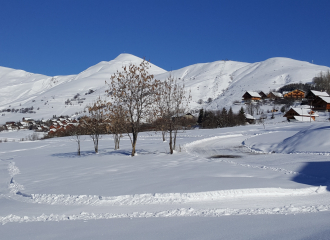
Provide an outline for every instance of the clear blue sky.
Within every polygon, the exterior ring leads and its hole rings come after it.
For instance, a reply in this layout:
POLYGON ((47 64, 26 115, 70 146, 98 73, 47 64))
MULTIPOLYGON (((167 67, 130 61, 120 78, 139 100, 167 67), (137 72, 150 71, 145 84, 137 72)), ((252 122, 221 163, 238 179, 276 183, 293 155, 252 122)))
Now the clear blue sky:
POLYGON ((152 1, 138 0, 92 0, 2 0, 0 8, 0 66, 8 67, 51 76, 60 75, 76 74, 99 62, 112 60, 121 53, 130 53, 139 57, 145 57, 155 64, 167 70, 175 70, 195 63, 210 62, 225 59, 247 62, 262 61, 272 57, 286 57, 311 62, 313 59, 315 64, 330 66, 330 0, 225 0, 204 1, 190 0, 156 0, 152 1))

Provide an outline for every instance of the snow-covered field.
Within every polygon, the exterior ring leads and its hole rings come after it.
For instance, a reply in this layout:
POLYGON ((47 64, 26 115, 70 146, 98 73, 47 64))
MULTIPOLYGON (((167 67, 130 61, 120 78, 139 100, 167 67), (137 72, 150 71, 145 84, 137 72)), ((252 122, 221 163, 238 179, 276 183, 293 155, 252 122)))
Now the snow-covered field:
POLYGON ((0 132, 0 140, 5 138, 9 141, 0 143, 0 239, 209 239, 328 239, 330 231, 329 227, 330 217, 330 172, 329 151, 330 124, 325 122, 303 123, 283 123, 243 126, 238 127, 206 130, 197 129, 180 133, 178 139, 178 151, 173 155, 168 154, 168 143, 161 140, 161 135, 156 133, 140 133, 137 145, 137 156, 130 157, 130 142, 127 136, 121 140, 121 150, 113 150, 113 140, 111 136, 102 136, 99 155, 93 152, 93 144, 87 135, 82 143, 82 154, 79 158, 76 154, 76 144, 70 137, 35 141, 18 141, 32 133, 28 131, 10 132, 0 132))

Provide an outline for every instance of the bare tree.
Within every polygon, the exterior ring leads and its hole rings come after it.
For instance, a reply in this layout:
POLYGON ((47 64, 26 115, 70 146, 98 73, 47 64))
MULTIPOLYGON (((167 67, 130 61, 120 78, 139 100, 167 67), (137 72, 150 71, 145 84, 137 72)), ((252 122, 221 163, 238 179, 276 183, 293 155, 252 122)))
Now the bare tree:
POLYGON ((188 97, 186 97, 186 93, 184 87, 184 85, 180 85, 171 75, 165 82, 163 82, 160 88, 161 90, 160 95, 161 108, 159 111, 161 114, 162 123, 169 134, 169 144, 170 152, 172 155, 174 150, 176 146, 176 139, 178 131, 181 128, 186 117, 185 114, 188 109, 189 102, 191 98, 190 93, 188 97))
POLYGON ((247 103, 247 104, 245 108, 245 112, 251 115, 252 117, 254 114, 254 104, 253 106, 252 102, 251 102, 247 103))
POLYGON ((262 103, 258 102, 254 105, 253 106, 256 111, 256 115, 259 115, 261 111, 261 104, 262 103))
POLYGON ((88 113, 88 117, 81 118, 82 122, 84 128, 85 126, 87 133, 88 134, 89 134, 93 141, 94 145, 95 153, 98 153, 98 147, 99 141, 101 134, 105 133, 106 131, 106 124, 105 119, 107 108, 105 107, 107 107, 106 103, 99 98, 95 101, 95 102, 88 106, 87 107, 88 113))
POLYGON ((153 75, 148 74, 148 70, 151 64, 148 61, 144 60, 138 65, 131 64, 128 66, 124 66, 122 71, 116 73, 111 76, 109 85, 108 93, 111 93, 112 105, 118 107, 122 107, 124 113, 127 117, 129 128, 128 134, 131 140, 132 150, 131 155, 134 156, 136 151, 136 146, 138 134, 143 123, 150 121, 150 119, 154 119, 158 112, 158 108, 155 107, 155 102, 157 101, 158 97, 157 91, 160 84, 160 80, 155 80, 153 75))
POLYGON ((81 136, 84 135, 85 131, 85 130, 81 125, 77 124, 78 125, 71 124, 67 126, 66 131, 68 135, 70 135, 72 140, 77 142, 77 155, 81 156, 80 155, 80 150, 81 136))
POLYGON ((114 141, 115 145, 115 150, 119 149, 120 147, 120 139, 123 135, 121 134, 129 132, 128 131, 128 122, 126 113, 122 107, 123 106, 114 106, 110 103, 109 102, 108 107, 107 121, 108 123, 106 127, 108 132, 108 133, 113 134, 114 141))

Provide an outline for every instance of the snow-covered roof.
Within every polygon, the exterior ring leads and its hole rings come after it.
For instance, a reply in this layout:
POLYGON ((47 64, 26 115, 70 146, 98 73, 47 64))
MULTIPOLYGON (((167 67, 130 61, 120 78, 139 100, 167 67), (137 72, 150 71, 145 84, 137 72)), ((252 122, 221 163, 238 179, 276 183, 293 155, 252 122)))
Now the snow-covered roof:
POLYGON ((281 93, 277 92, 272 92, 273 95, 277 97, 283 97, 283 95, 281 93))
POLYGON ((318 117, 319 115, 315 113, 315 112, 311 114, 311 109, 309 108, 290 108, 292 109, 301 116, 313 116, 318 117))
POLYGON ((248 94, 253 97, 257 97, 261 98, 261 95, 260 97, 259 93, 251 91, 247 91, 248 94))
POLYGON ((251 119, 256 120, 256 118, 249 114, 246 113, 244 114, 246 119, 251 119))
POLYGON ((327 103, 330 103, 330 96, 317 96, 327 103))
POLYGON ((317 91, 313 90, 310 91, 316 96, 330 96, 325 92, 317 91))

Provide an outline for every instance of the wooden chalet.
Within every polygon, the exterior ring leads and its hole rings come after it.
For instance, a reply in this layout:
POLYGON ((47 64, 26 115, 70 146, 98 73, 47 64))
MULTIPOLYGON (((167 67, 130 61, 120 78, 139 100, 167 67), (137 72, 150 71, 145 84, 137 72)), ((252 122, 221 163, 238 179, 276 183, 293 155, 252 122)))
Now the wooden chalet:
POLYGON ((317 115, 314 111, 309 108, 290 108, 290 110, 286 112, 284 116, 282 117, 286 117, 288 121, 294 120, 299 121, 311 121, 311 120, 315 121, 315 117, 317 117, 320 115, 317 115))
POLYGON ((309 103, 310 102, 316 99, 318 96, 329 97, 329 95, 325 92, 318 91, 312 90, 311 90, 306 94, 305 98, 308 99, 309 103))
POLYGON ((266 94, 262 91, 258 92, 258 93, 261 97, 261 99, 265 99, 268 98, 266 94))
POLYGON ((312 102, 312 104, 313 110, 326 111, 330 111, 330 98, 329 96, 325 97, 327 96, 317 96, 312 102))
POLYGON ((283 96, 284 98, 299 99, 303 99, 305 96, 305 92, 301 90, 297 89, 293 90, 294 91, 284 93, 283 96))
POLYGON ((283 98, 283 95, 281 93, 277 92, 270 92, 267 96, 268 98, 273 99, 279 99, 283 98))
POLYGON ((251 101, 252 100, 257 101, 261 100, 261 96, 258 94, 260 93, 248 91, 246 92, 244 92, 246 93, 242 96, 243 100, 247 101, 251 101))

